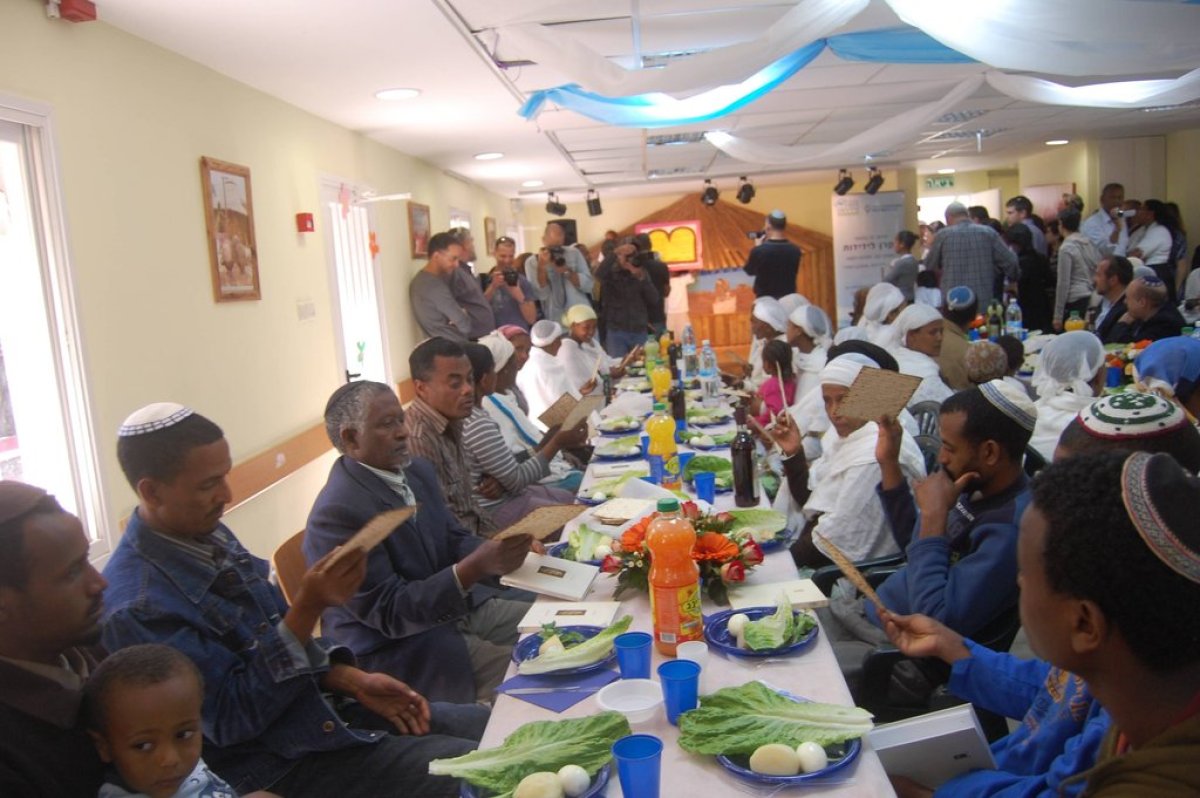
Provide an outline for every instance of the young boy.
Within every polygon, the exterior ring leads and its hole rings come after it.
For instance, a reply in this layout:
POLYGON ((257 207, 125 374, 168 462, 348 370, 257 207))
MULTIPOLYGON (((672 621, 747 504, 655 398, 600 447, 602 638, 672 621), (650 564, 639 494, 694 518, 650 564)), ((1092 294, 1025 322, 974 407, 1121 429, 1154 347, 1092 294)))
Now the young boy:
POLYGON ((201 674, 191 660, 177 650, 161 644, 144 644, 122 649, 104 660, 86 683, 84 691, 89 732, 103 761, 113 766, 97 798, 237 798, 237 793, 200 759, 203 740, 201 718, 203 690, 201 674))

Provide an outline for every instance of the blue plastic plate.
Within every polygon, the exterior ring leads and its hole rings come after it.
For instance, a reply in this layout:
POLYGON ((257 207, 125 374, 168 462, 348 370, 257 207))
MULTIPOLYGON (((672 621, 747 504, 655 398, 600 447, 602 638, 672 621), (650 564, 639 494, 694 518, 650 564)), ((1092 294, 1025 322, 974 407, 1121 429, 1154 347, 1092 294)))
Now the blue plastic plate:
MULTIPOLYGON (((537 633, 526 636, 514 646, 512 657, 514 662, 519 663, 536 657, 543 641, 537 633)), ((614 648, 605 659, 588 665, 551 671, 541 675, 553 675, 560 676, 586 673, 606 667, 616 659, 616 653, 614 648)), ((586 639, 590 639, 603 631, 604 627, 592 626, 561 626, 559 632, 578 632, 586 639)))
POLYGON ((633 436, 639 434, 643 427, 642 423, 638 422, 633 426, 629 428, 614 430, 607 429, 603 427, 598 427, 599 433, 603 436, 620 438, 633 436))
MULTIPOLYGON (((727 626, 729 618, 733 615, 740 612, 753 621, 772 615, 776 612, 776 607, 757 607, 738 610, 726 610, 708 616, 704 631, 706 639, 710 645, 729 655, 745 658, 755 658, 792 655, 800 652, 813 643, 820 627, 815 625, 799 641, 780 648, 758 651, 740 648, 736 645, 736 637, 729 632, 727 626)), ((801 614, 802 610, 794 613, 801 614)))
POLYGON ((728 449, 730 448, 730 443, 719 443, 709 446, 695 443, 694 440, 686 445, 698 451, 710 451, 728 449))
POLYGON ((703 428, 721 426, 731 423, 733 420, 732 415, 720 418, 707 418, 701 417, 694 419, 688 419, 688 423, 689 427, 698 427, 703 428))
POLYGON ((801 786, 830 777, 849 765, 858 757, 862 747, 860 739, 854 739, 843 743, 826 747, 826 751, 830 758, 829 764, 821 770, 789 776, 779 776, 757 773, 749 769, 748 763, 749 757, 742 755, 731 757, 724 755, 718 755, 717 760, 724 768, 734 775, 748 782, 765 785, 790 786, 801 786))
MULTIPOLYGON (((579 798, 596 798, 603 795, 610 776, 611 764, 604 764, 593 779, 591 785, 579 798)), ((460 798, 487 798, 493 794, 463 781, 460 787, 460 798)))
MULTIPOLYGON (((548 556, 566 559, 565 554, 566 549, 569 547, 569 543, 564 541, 552 545, 546 548, 546 552, 548 556)), ((599 566, 602 562, 599 560, 590 560, 586 561, 579 561, 592 565, 599 566)))
POLYGON ((610 455, 601 453, 598 446, 591 458, 593 462, 624 462, 642 459, 643 456, 640 450, 636 453, 624 455, 610 455))
POLYGON ((765 542, 760 542, 759 545, 764 553, 775 551, 790 545, 791 541, 791 531, 785 529, 778 533, 776 537, 765 542))

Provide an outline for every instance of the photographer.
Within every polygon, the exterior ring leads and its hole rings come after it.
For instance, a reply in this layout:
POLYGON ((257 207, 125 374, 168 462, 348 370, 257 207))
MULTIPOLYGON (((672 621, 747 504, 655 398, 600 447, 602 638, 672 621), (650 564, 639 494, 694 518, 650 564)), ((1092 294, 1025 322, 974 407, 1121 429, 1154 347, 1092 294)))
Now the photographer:
POLYGON ((637 246, 631 239, 626 239, 616 247, 614 260, 605 261, 597 270, 596 277, 599 281, 604 302, 605 321, 607 330, 606 349, 610 357, 621 358, 646 340, 651 314, 661 299, 644 265, 651 257, 653 253, 639 253, 637 246))
POLYGON ((650 236, 646 233, 639 233, 632 238, 637 248, 636 262, 645 270, 658 294, 658 301, 651 310, 648 320, 653 334, 659 338, 666 330, 666 300, 670 293, 670 273, 667 264, 662 261, 657 252, 653 250, 650 236))
POLYGON ((559 322, 567 309, 578 304, 592 305, 589 296, 594 281, 585 259, 575 248, 565 246, 565 230, 558 222, 548 222, 543 237, 543 246, 536 256, 531 256, 525 263, 526 276, 531 284, 536 298, 541 301, 545 317, 559 322))
POLYGON ((515 269, 515 241, 508 237, 500 237, 495 241, 494 254, 496 264, 489 276, 489 280, 484 295, 494 313, 496 326, 514 325, 528 331, 532 324, 537 321, 537 311, 533 287, 525 276, 515 269))
POLYGON ((796 284, 802 253, 798 246, 787 240, 785 236, 787 221, 785 214, 780 210, 773 210, 766 218, 762 232, 747 233, 757 241, 751 252, 743 271, 755 278, 753 289, 756 297, 770 296, 777 299, 796 292, 796 284))

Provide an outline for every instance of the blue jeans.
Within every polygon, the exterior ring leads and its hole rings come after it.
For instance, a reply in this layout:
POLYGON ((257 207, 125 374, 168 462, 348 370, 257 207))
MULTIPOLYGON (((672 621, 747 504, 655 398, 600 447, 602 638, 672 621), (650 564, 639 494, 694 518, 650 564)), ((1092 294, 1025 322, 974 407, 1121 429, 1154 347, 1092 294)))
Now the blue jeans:
POLYGON ((636 332, 611 329, 607 330, 606 349, 610 357, 621 358, 641 344, 645 343, 648 335, 644 332, 636 332))

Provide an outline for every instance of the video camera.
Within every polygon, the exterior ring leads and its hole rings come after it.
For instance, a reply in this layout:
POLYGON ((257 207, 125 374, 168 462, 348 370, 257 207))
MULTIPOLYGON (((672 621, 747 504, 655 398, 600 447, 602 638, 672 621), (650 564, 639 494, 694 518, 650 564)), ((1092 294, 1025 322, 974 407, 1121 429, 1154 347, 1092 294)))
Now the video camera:
POLYGON ((562 267, 566 265, 565 256, 565 247, 560 246, 549 247, 549 252, 553 262, 557 266, 562 267))

